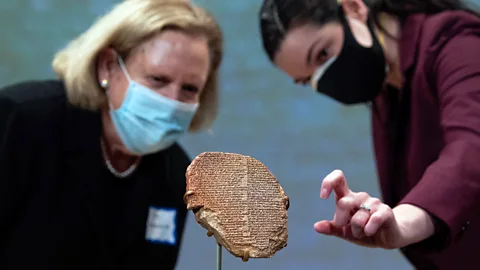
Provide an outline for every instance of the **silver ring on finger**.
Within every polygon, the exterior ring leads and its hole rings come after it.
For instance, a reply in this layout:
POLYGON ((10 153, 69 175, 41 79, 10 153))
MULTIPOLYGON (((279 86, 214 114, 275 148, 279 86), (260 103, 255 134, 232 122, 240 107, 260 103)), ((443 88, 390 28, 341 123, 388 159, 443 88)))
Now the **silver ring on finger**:
POLYGON ((371 209, 368 205, 364 204, 361 204, 359 208, 360 209, 366 210, 366 211, 370 212, 371 210, 371 209))

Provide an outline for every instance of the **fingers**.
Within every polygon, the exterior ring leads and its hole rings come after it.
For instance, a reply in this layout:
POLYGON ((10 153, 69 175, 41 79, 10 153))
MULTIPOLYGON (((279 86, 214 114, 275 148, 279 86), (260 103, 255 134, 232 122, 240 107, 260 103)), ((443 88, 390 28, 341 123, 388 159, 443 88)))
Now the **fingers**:
POLYGON ((333 224, 338 227, 341 227, 347 225, 350 220, 352 216, 352 212, 357 206, 356 207, 357 202, 353 196, 347 196, 342 198, 337 202, 335 215, 333 220, 333 224))
POLYGON ((342 171, 338 170, 333 171, 333 172, 326 176, 322 182, 322 185, 320 194, 320 198, 325 199, 327 199, 330 195, 333 189, 336 194, 338 198, 341 198, 348 195, 350 191, 347 184, 346 179, 342 171))
POLYGON ((373 214, 377 212, 377 208, 378 210, 382 204, 380 200, 376 198, 369 198, 362 203, 369 207, 370 211, 363 209, 358 209, 352 217, 350 222, 351 224, 352 235, 357 238, 362 238, 366 236, 364 231, 365 227, 373 214))
POLYGON ((320 221, 314 224, 314 229, 319 233, 330 236, 335 236, 343 239, 349 241, 355 242, 357 239, 352 235, 350 226, 349 225, 340 228, 335 226, 332 222, 324 220, 325 221, 320 221))
POLYGON ((362 192, 358 193, 351 192, 349 188, 343 172, 339 170, 336 170, 325 177, 322 183, 320 195, 321 199, 327 199, 334 190, 336 197, 336 210, 334 218, 332 222, 326 221, 317 222, 314 227, 317 232, 329 235, 344 235, 344 226, 350 225, 352 237, 361 238, 374 235, 384 223, 389 221, 393 216, 391 208, 381 203, 379 199, 370 197, 367 193, 362 192), (367 205, 371 210, 359 209, 362 204, 367 205))
POLYGON ((371 215, 367 223, 364 228, 364 232, 366 236, 371 236, 375 235, 382 226, 394 218, 392 209, 388 206, 384 204, 381 204, 375 212, 371 214, 371 215))
POLYGON ((331 235, 341 237, 343 236, 344 232, 343 228, 334 226, 332 222, 324 220, 322 221, 317 222, 314 224, 314 228, 316 232, 321 233, 327 235, 331 235))
POLYGON ((370 213, 364 210, 358 210, 354 215, 351 220, 351 225, 352 235, 357 238, 362 238, 365 236, 364 232, 364 228, 368 221, 370 217, 370 213))
POLYGON ((368 194, 364 192, 356 193, 351 192, 349 195, 342 198, 337 201, 336 205, 336 209, 335 216, 333 222, 337 227, 341 227, 347 225, 350 221, 353 215, 358 209, 361 204, 366 202, 370 198, 368 194))

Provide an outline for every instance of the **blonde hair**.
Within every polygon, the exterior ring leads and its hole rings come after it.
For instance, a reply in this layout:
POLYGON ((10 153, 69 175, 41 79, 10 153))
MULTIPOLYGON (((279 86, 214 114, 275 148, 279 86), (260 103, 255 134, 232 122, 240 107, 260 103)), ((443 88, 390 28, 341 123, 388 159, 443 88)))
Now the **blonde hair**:
POLYGON ((223 39, 221 31, 214 18, 205 10, 196 6, 189 1, 183 0, 126 0, 116 5, 109 13, 99 19, 85 32, 55 55, 52 65, 56 75, 65 82, 68 100, 71 104, 89 110, 98 110, 106 101, 106 92, 100 87, 97 75, 97 57, 102 50, 109 47, 113 48, 121 55, 127 55, 142 43, 165 29, 170 28, 178 29, 189 33, 203 35, 207 38, 210 53, 211 65, 206 85, 201 94, 199 108, 190 126, 190 131, 197 131, 211 126, 216 118, 218 109, 218 98, 217 81, 218 69, 222 59, 222 47, 223 39))

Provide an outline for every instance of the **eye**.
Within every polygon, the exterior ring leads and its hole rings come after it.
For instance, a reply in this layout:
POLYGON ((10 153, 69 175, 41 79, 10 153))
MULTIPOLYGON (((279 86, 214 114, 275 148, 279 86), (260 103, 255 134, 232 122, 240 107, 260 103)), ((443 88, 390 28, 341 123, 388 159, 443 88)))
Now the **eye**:
POLYGON ((317 56, 316 59, 317 64, 321 64, 325 62, 327 59, 328 61, 328 54, 326 50, 325 49, 321 51, 320 51, 317 56))
POLYGON ((149 79, 155 87, 162 86, 169 83, 170 81, 167 77, 161 76, 150 76, 149 79))
POLYGON ((183 85, 183 90, 190 93, 197 93, 199 92, 199 88, 193 85, 186 84, 188 85, 183 85))

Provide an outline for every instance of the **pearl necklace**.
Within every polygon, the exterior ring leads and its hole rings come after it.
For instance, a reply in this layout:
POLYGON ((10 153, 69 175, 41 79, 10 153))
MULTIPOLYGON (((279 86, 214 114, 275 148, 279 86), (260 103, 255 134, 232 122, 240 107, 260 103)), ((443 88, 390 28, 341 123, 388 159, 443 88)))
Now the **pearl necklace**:
POLYGON ((125 178, 130 176, 136 169, 139 163, 138 161, 134 163, 126 170, 122 172, 117 171, 113 166, 110 161, 107 153, 105 144, 103 139, 101 139, 101 145, 102 153, 104 157, 105 161, 105 163, 108 169, 115 177, 120 178, 125 178))

